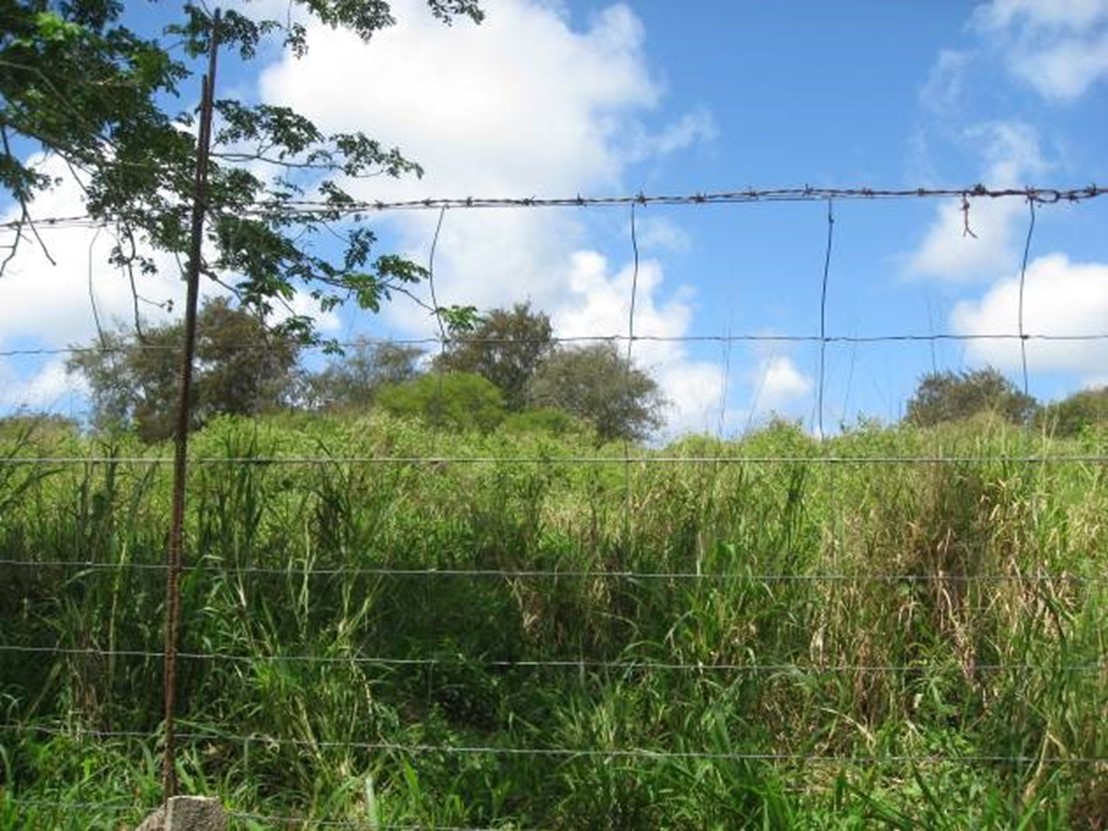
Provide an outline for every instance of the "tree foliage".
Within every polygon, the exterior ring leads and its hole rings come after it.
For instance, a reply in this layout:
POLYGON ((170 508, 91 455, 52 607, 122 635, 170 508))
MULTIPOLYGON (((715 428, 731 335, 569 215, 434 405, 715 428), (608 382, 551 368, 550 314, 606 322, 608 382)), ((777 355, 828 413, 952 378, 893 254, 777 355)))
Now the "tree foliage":
POLYGON ((546 313, 532 311, 529 303, 517 304, 511 310, 495 309, 485 314, 472 330, 452 340, 445 351, 436 361, 437 366, 447 371, 475 373, 484 377, 501 390, 509 410, 520 411, 528 404, 528 386, 543 359, 551 353, 554 347, 552 324, 546 313))
MULTIPOLYGON (((204 4, 182 3, 177 21, 164 30, 176 47, 171 51, 155 33, 138 33, 123 22, 124 3, 113 0, 23 0, 0 5, 0 184, 23 208, 17 244, 33 232, 34 198, 58 183, 28 159, 31 149, 61 159, 82 182, 89 215, 114 225, 119 242, 111 255, 117 265, 143 273, 156 270, 155 260, 142 252, 145 245, 181 256, 187 253, 197 151, 192 115, 167 109, 194 74, 216 27, 204 4)), ((351 179, 376 174, 421 174, 419 165, 361 133, 324 134, 313 122, 286 107, 216 97, 218 127, 213 138, 209 191, 205 275, 231 281, 240 301, 264 314, 288 300, 299 287, 309 291, 327 310, 351 298, 368 310, 425 275, 424 269, 396 255, 374 255, 375 235, 365 226, 344 227, 344 209, 353 201, 343 186, 351 179), (318 253, 310 241, 324 231, 340 235, 345 242, 336 257, 318 253)), ((299 57, 307 48, 307 31, 294 9, 331 26, 351 29, 364 40, 395 22, 387 0, 292 0, 279 19, 251 16, 252 6, 237 4, 220 18, 218 33, 223 50, 246 62, 254 58, 261 44, 276 39, 299 57)), ((447 23, 459 16, 481 21, 480 0, 425 0, 431 13, 447 23)), ((315 337, 312 318, 292 313, 281 326, 304 341, 315 337)))
POLYGON ((556 350, 545 359, 538 369, 530 386, 530 400, 536 406, 560 409, 590 424, 596 432, 599 441, 644 439, 662 424, 662 410, 665 402, 653 377, 636 367, 621 355, 613 343, 596 344, 556 350))
POLYGON ((1044 407, 1039 416, 1044 427, 1053 434, 1065 437, 1077 436, 1083 432, 1098 425, 1108 424, 1108 386, 1095 389, 1082 390, 1062 400, 1044 407))
POLYGON ((425 353, 415 346, 372 341, 361 338, 340 357, 334 358, 324 370, 308 378, 306 386, 308 401, 311 406, 324 409, 365 409, 372 405, 378 391, 385 385, 402 383, 414 379, 419 373, 419 361, 425 353))
POLYGON ((405 383, 389 385, 381 388, 377 396, 377 406, 398 416, 418 418, 434 426, 462 432, 473 431, 490 432, 502 422, 506 413, 502 394, 496 386, 482 376, 472 373, 423 374, 405 383))
MULTIPOLYGON (((293 406, 298 397, 300 343, 291 335, 272 332, 256 313, 233 306, 223 297, 208 301, 198 313, 196 354, 197 362, 193 384, 192 427, 200 426, 220 414, 252 415, 293 406)), ((141 336, 126 327, 104 334, 101 340, 75 352, 66 365, 69 372, 83 375, 91 391, 94 425, 103 430, 135 429, 145 441, 156 441, 173 435, 183 322, 177 322, 144 329, 141 336)))
POLYGON ((921 378, 916 391, 907 404, 906 421, 917 426, 932 426, 943 422, 964 420, 980 413, 992 413, 1016 424, 1026 424, 1035 416, 1038 406, 1034 398, 1025 394, 997 370, 991 368, 957 373, 950 371, 929 373, 921 378))

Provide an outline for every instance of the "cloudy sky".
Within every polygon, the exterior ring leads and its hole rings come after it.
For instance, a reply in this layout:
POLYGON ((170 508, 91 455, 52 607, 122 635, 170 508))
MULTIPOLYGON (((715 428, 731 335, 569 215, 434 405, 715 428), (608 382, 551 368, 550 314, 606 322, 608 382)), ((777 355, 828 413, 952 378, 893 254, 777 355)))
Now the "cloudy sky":
MULTIPOLYGON (((415 0, 394 0, 398 24, 367 43, 324 27, 311 27, 306 58, 272 54, 249 68, 228 68, 222 94, 294 106, 329 131, 361 129, 418 161, 427 171, 422 180, 367 180, 352 187, 357 196, 377 200, 435 197, 550 197, 709 192, 754 187, 1075 187, 1108 180, 1108 0, 994 0, 982 3, 801 2, 784 4, 488 0, 485 24, 442 26, 415 0)), ((558 336, 626 335, 632 283, 636 283, 634 333, 666 340, 635 342, 633 357, 659 380, 671 402, 668 431, 740 432, 775 411, 816 425, 820 359, 817 345, 789 338, 818 335, 829 218, 827 203, 639 207, 636 212, 637 273, 628 208, 448 211, 434 260, 439 302, 492 307, 527 301, 551 314, 558 336)), ((967 217, 959 200, 835 202, 826 312, 827 333, 834 336, 1015 334, 1021 265, 1032 215, 1026 201, 974 200, 967 217)), ((100 320, 128 319, 135 301, 128 280, 102 263, 112 243, 106 232, 56 230, 43 235, 55 264, 27 245, 0 281, 0 353, 88 342, 100 320)), ((1024 329, 1032 335, 1108 335, 1108 200, 1037 207, 1024 284, 1024 329)), ((921 372, 968 369, 992 364, 1022 385, 1020 345, 1006 340, 955 340, 830 343, 824 359, 824 423, 830 427, 865 415, 897 419, 921 372)), ((1045 400, 1108 381, 1108 340, 1028 341, 1030 391, 1045 400)), ((62 368, 64 355, 0 356, 0 405, 80 412, 83 396, 62 368)), ((375 317, 347 312, 320 319, 331 335, 427 336, 436 330, 424 310, 400 300, 375 317)), ((438 213, 405 211, 372 218, 385 246, 427 262, 438 213)), ((165 313, 156 305, 181 294, 177 264, 164 261, 163 275, 140 283, 142 313, 154 320, 165 313)), ((81 214, 76 189, 63 187, 36 203, 39 216, 81 214)))

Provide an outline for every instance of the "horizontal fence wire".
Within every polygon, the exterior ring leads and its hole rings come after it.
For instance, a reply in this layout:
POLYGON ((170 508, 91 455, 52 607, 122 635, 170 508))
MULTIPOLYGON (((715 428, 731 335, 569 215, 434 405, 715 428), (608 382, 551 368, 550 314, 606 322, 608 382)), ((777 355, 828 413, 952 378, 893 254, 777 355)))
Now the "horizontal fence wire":
MULTIPOLYGON (((370 338, 301 345, 302 349, 348 349, 377 345, 430 347, 460 343, 468 345, 588 344, 597 343, 664 343, 668 344, 817 343, 854 345, 892 343, 906 343, 995 341, 1075 343, 1108 340, 1108 333, 1060 334, 1003 332, 999 333, 963 333, 846 335, 825 335, 748 333, 680 336, 614 334, 582 336, 554 336, 545 339, 466 336, 422 338, 370 338)), ((177 354, 179 346, 137 342, 116 346, 93 345, 81 346, 13 348, 0 350, 0 357, 21 357, 144 352, 177 354)), ((221 344, 220 348, 232 351, 262 351, 272 348, 268 343, 221 344)))
MULTIPOLYGON (((1108 585, 1108 576, 1098 577, 1065 573, 1004 574, 916 573, 777 573, 658 571, 555 569, 514 569, 365 566, 337 567, 301 567, 294 563, 284 568, 200 563, 181 566, 182 573, 214 573, 232 576, 243 575, 350 577, 365 576, 388 577, 523 579, 578 579, 686 581, 734 581, 772 583, 914 583, 1053 584, 1108 585)), ((138 571, 163 572, 169 567, 165 563, 6 559, 0 559, 0 567, 35 569, 72 569, 94 571, 138 571)))
MULTIPOLYGON (((605 196, 519 197, 445 197, 390 201, 380 200, 361 201, 351 200, 340 204, 319 200, 300 200, 262 201, 240 207, 237 214, 245 216, 264 216, 278 210, 286 215, 290 210, 300 217, 316 214, 326 217, 347 216, 394 211, 494 208, 624 207, 634 205, 654 205, 687 206, 773 202, 825 202, 829 200, 990 199, 1018 198, 1040 204, 1073 203, 1091 200, 1103 196, 1108 190, 1093 183, 1077 187, 989 188, 979 182, 969 186, 942 188, 924 188, 814 187, 806 185, 800 187, 756 188, 676 194, 630 194, 605 196)), ((30 224, 51 228, 78 228, 107 227, 114 221, 113 216, 81 215, 23 218, 0 223, 0 229, 20 230, 30 224)))
MULTIPOLYGON (((724 762, 733 761, 751 761, 772 763, 855 764, 879 766, 883 764, 985 764, 1100 765, 1108 762, 1108 756, 1071 755, 967 754, 932 753, 909 754, 762 752, 672 750, 642 747, 610 748, 584 747, 530 747, 466 744, 437 744, 350 740, 304 739, 259 734, 245 735, 223 732, 185 731, 176 736, 183 741, 316 749, 351 749, 419 755, 436 754, 463 756, 492 756, 579 759, 627 759, 648 761, 695 760, 724 762)), ((83 729, 78 727, 0 724, 0 732, 32 734, 69 738, 78 741, 101 741, 115 739, 157 741, 161 733, 132 730, 83 729)))
MULTIPOLYGON (((944 665, 929 663, 893 665, 783 663, 779 664, 643 661, 582 659, 520 660, 493 660, 461 656, 450 658, 416 658, 381 656, 326 656, 310 654, 252 655, 179 651, 175 654, 178 659, 204 662, 253 663, 277 663, 281 662, 326 665, 366 665, 392 667, 478 666, 498 670, 517 669, 610 670, 627 671, 726 672, 769 675, 898 674, 913 673, 936 675, 942 672, 972 672, 977 673, 1032 672, 1041 667, 1031 663, 951 663, 944 665)), ((73 656, 161 659, 166 655, 163 651, 121 650, 51 646, 0 645, 0 654, 49 654, 73 656)), ((1079 674, 1108 672, 1108 661, 1051 666, 1051 671, 1079 674)))
MULTIPOLYGON (((348 465, 387 465, 440 466, 453 464, 478 465, 624 465, 629 462, 643 466, 694 465, 843 465, 1006 465, 1105 464, 1108 460, 1108 453, 1091 453, 1046 455, 998 456, 961 455, 877 456, 814 455, 806 456, 752 456, 730 455, 706 456, 652 456, 645 453, 607 456, 322 456, 193 457, 189 459, 189 465, 212 466, 254 466, 277 465, 305 466, 348 465)), ((0 466, 92 465, 172 465, 172 458, 167 456, 9 456, 0 457, 0 466)))
MULTIPOLYGON (((351 201, 338 206, 315 200, 283 200, 279 205, 301 210, 346 214, 391 211, 494 208, 621 207, 655 205, 688 206, 769 202, 824 202, 831 200, 982 199, 1017 198, 1044 204, 1087 201, 1104 195, 1108 190, 1095 184, 1071 188, 1035 187, 990 189, 979 183, 968 187, 952 188, 910 188, 902 189, 814 187, 806 185, 802 187, 728 190, 677 194, 639 194, 592 197, 580 195, 566 197, 454 197, 388 201, 381 200, 351 201)), ((263 203, 255 203, 254 209, 262 213, 280 206, 263 203)))

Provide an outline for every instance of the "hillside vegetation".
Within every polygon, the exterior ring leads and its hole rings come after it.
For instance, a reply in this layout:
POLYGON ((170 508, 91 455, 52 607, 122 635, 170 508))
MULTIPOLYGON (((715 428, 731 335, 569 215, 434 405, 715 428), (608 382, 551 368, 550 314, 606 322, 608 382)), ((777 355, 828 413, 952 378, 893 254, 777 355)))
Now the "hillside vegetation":
MULTIPOLYGON (((362 418, 320 415, 213 421, 193 437, 181 652, 181 788, 220 796, 241 828, 426 827, 595 829, 810 828, 1102 828, 1108 820, 1107 540, 1103 431, 1063 441, 991 421, 923 428, 859 428, 821 444, 783 423, 730 443, 697 436, 623 461, 624 445, 596 446, 590 437, 531 430, 454 435, 378 413, 362 418)), ((0 435, 0 666, 0 828, 130 828, 160 799, 161 653, 170 470, 165 445, 87 439, 57 426, 0 435)))

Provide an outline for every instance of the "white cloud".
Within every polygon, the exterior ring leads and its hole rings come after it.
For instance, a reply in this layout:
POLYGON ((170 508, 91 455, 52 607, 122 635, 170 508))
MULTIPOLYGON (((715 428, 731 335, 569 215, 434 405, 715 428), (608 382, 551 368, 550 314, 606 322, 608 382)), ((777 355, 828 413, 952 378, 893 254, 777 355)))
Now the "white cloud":
POLYGON ((923 105, 938 115, 946 115, 958 110, 964 91, 965 73, 972 59, 971 53, 957 50, 943 49, 931 69, 927 79, 920 89, 920 100, 923 105))
POLYGON ((82 378, 66 374, 64 360, 56 359, 48 362, 30 377, 16 377, 5 364, 0 363, 0 407, 7 409, 27 408, 33 411, 56 411, 63 400, 74 396, 83 397, 89 391, 82 378))
POLYGON ((641 251, 662 250, 683 253, 690 249, 692 241, 688 233, 676 223, 664 218, 649 218, 637 217, 636 222, 636 237, 638 245, 641 251))
MULTIPOLYGON (((37 226, 49 258, 31 236, 23 240, 17 255, 0 279, 0 342, 24 337, 51 347, 87 341, 96 334, 93 298, 103 326, 132 318, 135 299, 128 276, 108 263, 109 253, 115 242, 109 230, 55 227, 42 223, 37 226)), ((52 158, 40 166, 44 173, 63 179, 61 185, 37 197, 32 205, 33 217, 74 217, 85 213, 81 190, 60 161, 52 158)), ((180 301, 184 294, 176 264, 166 258, 158 259, 163 272, 156 277, 135 274, 137 293, 151 302, 180 301)), ((152 319, 163 318, 166 314, 155 305, 139 301, 144 315, 152 319)), ((19 218, 19 209, 13 207, 0 217, 4 224, 19 218)), ((0 234, 5 245, 14 240, 14 232, 6 228, 0 234)))
POLYGON ((1059 31, 1066 32, 1083 30, 1108 18, 1108 3, 1103 0, 1051 0, 1047 2, 1040 0, 994 0, 979 7, 974 14, 975 25, 987 30, 999 30, 1008 28, 1022 23, 1036 30, 1059 31))
POLYGON ((796 400, 809 394, 813 387, 813 381, 798 368, 789 356, 771 356, 763 365, 756 409, 764 411, 780 411, 796 400))
POLYGON ((310 27, 308 56, 300 60, 288 56, 262 74, 261 91, 266 100, 288 102, 327 130, 364 130, 388 143, 395 143, 427 170, 423 182, 376 179, 357 190, 366 197, 388 199, 416 195, 485 195, 510 189, 513 194, 572 193, 580 187, 615 185, 625 163, 618 142, 635 115, 656 107, 661 92, 645 68, 642 25, 625 5, 605 9, 585 32, 572 31, 564 18, 548 7, 524 0, 506 0, 492 8, 484 24, 443 27, 413 0, 395 2, 398 25, 378 33, 368 45, 351 33, 316 25, 310 27))
MULTIPOLYGON (((442 27, 417 0, 400 0, 393 5, 398 25, 376 34, 371 44, 317 25, 309 27, 309 53, 300 61, 287 56, 264 72, 259 86, 264 100, 294 106, 327 131, 360 130, 399 148, 427 170, 423 180, 374 178, 349 185, 356 197, 383 201, 441 196, 560 196, 618 190, 629 164, 669 155, 715 134, 711 114, 697 110, 652 131, 643 121, 657 110, 663 91, 647 68, 644 27, 626 4, 613 4, 592 17, 584 28, 575 28, 563 4, 530 0, 502 0, 489 8, 484 24, 442 27)), ((447 211, 434 250, 434 280, 437 305, 471 304, 484 309, 525 300, 552 315, 559 336, 597 336, 627 333, 631 266, 610 271, 606 258, 589 249, 589 210, 491 210, 447 211)), ((636 362, 653 371, 675 406, 671 424, 688 425, 719 402, 718 369, 692 361, 680 345, 636 343, 636 362)), ((662 264, 647 260, 640 265, 636 318, 636 333, 680 337, 688 332, 693 312, 683 291, 664 291, 662 264)), ((378 220, 398 234, 400 247, 417 261, 428 262, 439 215, 418 211, 382 215, 378 220)), ((406 334, 433 335, 435 323, 426 310, 398 299, 384 308, 384 322, 406 334)), ((687 245, 683 232, 673 224, 657 221, 642 224, 642 251, 687 245)), ((430 305, 428 285, 420 295, 430 305)))
MULTIPOLYGON (((687 333, 693 312, 688 291, 682 291, 662 304, 658 297, 663 281, 662 267, 657 261, 647 260, 639 264, 635 296, 634 334, 647 339, 633 343, 631 353, 636 365, 651 372, 669 403, 667 433, 710 430, 717 422, 725 384, 720 368, 714 363, 692 359, 683 341, 667 339, 679 338, 687 333)), ((629 264, 612 275, 604 257, 590 250, 572 253, 569 271, 569 292, 551 314, 555 330, 561 337, 580 338, 624 335, 628 334, 632 284, 636 282, 635 269, 629 264)))
MULTIPOLYGON (((1024 333, 1031 335, 1066 336, 1108 335, 1108 263, 1072 263, 1064 254, 1054 253, 1036 259, 1028 265, 1024 288, 1024 333)), ((951 328, 958 334, 1014 335, 1019 333, 1019 279, 1018 274, 998 282, 980 300, 960 302, 951 313, 951 328)), ((1103 375, 1108 362, 1108 340, 1092 339, 1071 341, 1050 341, 1030 340, 1026 343, 1029 370, 1073 372, 1088 382, 1103 375)), ((967 357, 974 362, 993 365, 1000 369, 1014 369, 1021 366, 1020 342, 1016 340, 970 340, 967 345, 967 357)))
POLYGON ((1002 54, 1008 71, 1048 100, 1069 103, 1080 98, 1095 84, 1108 78, 1108 0, 994 0, 975 11, 972 25, 1002 54))
POLYGON ((682 116, 678 121, 665 127, 661 132, 653 134, 641 129, 635 129, 628 143, 627 159, 636 160, 665 156, 688 147, 698 142, 714 139, 717 134, 717 129, 712 115, 704 110, 682 116))
MULTIPOLYGON (((986 281, 1011 271, 1019 255, 1020 224, 1028 217, 1027 205, 1017 199, 969 198, 967 213, 961 200, 947 200, 937 207, 936 214, 920 245, 902 259, 908 274, 952 281, 986 281)), ((964 131, 965 139, 978 145, 985 167, 982 183, 991 188, 1025 187, 1051 168, 1041 152, 1037 134, 1030 126, 1015 122, 994 122, 964 131)))
POLYGON ((811 403, 811 395, 815 385, 814 378, 799 368, 792 356, 768 349, 759 348, 752 366, 741 373, 739 379, 749 391, 749 405, 744 408, 727 410, 726 423, 738 433, 746 432, 775 415, 790 419, 799 418, 811 403))

